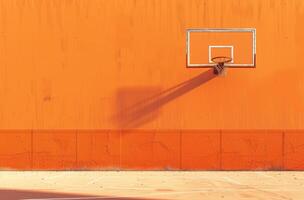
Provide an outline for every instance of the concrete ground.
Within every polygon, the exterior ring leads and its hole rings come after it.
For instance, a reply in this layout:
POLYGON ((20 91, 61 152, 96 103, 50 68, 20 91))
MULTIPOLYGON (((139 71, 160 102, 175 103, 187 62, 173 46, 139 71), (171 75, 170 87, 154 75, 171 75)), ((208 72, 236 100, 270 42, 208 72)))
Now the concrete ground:
POLYGON ((230 200, 243 199, 249 200, 254 199, 277 200, 296 199, 304 199, 304 172, 132 172, 106 172, 102 171, 88 172, 83 171, 53 172, 12 172, 2 171, 0 174, 0 200, 14 200, 18 199, 27 200, 96 200, 100 199, 133 200, 201 200, 228 199, 230 200))

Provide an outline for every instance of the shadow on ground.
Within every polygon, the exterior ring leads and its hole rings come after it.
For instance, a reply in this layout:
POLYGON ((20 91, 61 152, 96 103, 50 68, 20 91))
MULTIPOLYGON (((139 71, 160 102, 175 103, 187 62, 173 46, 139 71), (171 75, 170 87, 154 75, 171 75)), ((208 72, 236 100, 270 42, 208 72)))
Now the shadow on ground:
POLYGON ((40 191, 22 190, 13 190, 1 189, 0 192, 0 199, 3 200, 64 200, 100 200, 98 199, 107 200, 155 200, 157 199, 137 198, 128 197, 102 196, 96 196, 84 195, 76 194, 58 193, 44 192, 40 191))

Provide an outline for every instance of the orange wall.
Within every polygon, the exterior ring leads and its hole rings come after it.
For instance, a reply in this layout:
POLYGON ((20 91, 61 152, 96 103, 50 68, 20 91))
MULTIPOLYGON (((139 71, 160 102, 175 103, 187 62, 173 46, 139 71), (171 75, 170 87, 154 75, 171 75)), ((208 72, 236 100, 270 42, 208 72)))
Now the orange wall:
POLYGON ((225 129, 229 128, 242 129, 259 129, 263 128, 290 129, 304 128, 304 72, 301 60, 304 43, 303 34, 304 6, 301 0, 278 1, 262 0, 237 1, 233 0, 211 1, 177 0, 142 1, 114 0, 109 1, 85 0, 66 1, 58 0, 46 1, 38 0, 1 0, 0 5, 0 110, 0 128, 33 128, 42 129, 57 128, 114 129, 123 127, 152 129, 156 128, 181 129, 225 129), (172 90, 167 92, 165 97, 159 97, 159 93, 190 79, 206 71, 202 69, 185 69, 185 29, 201 27, 255 27, 257 31, 257 69, 230 69, 226 78, 216 78, 177 92, 172 96, 172 90), (155 95, 149 108, 141 108, 138 102, 155 95), (129 105, 134 107, 132 111, 128 110, 129 105))
MULTIPOLYGON (((246 152, 248 136, 255 141, 255 136, 242 130, 260 130, 254 133, 265 133, 262 130, 279 130, 279 140, 272 140, 268 134, 261 138, 262 148, 274 141, 280 147, 278 151, 283 160, 285 140, 285 130, 304 129, 304 70, 302 64, 302 52, 304 44, 304 4, 302 0, 275 1, 271 0, 207 0, 203 1, 191 0, 111 0, 107 1, 93 0, 0 0, 0 126, 2 139, 7 138, 7 130, 12 130, 18 136, 10 136, 12 141, 19 138, 18 134, 24 134, 24 143, 26 150, 11 150, 18 143, 10 142, 1 150, 10 161, 4 161, 0 166, 18 168, 7 163, 14 162, 15 151, 27 153, 28 162, 20 158, 20 163, 26 163, 29 168, 62 168, 58 165, 53 166, 48 158, 61 151, 69 152, 73 155, 77 152, 79 143, 77 134, 69 138, 70 131, 75 130, 78 134, 92 130, 111 130, 120 135, 116 141, 125 141, 136 143, 138 137, 121 139, 120 130, 141 129, 147 131, 160 130, 174 130, 178 132, 179 143, 185 141, 183 131, 195 129, 200 133, 209 130, 224 134, 218 142, 224 140, 225 130, 237 130, 235 143, 227 143, 231 148, 240 144, 237 140, 243 137, 244 147, 242 151, 246 152), (257 67, 253 69, 229 69, 226 78, 214 77, 209 69, 186 69, 186 28, 221 28, 234 28, 251 27, 257 29, 257 67), (44 131, 57 130, 55 136, 39 133, 44 131), (39 158, 39 152, 51 152, 39 158), (35 157, 43 165, 34 165, 35 157), (35 144, 43 143, 37 150, 35 144)), ((98 155, 113 164, 99 164, 99 169, 107 166, 129 168, 133 166, 118 164, 109 157, 110 161, 98 155)), ((168 160, 163 159, 164 166, 181 168, 182 164, 170 164, 168 160)), ((276 163, 269 165, 261 165, 262 168, 282 168, 276 163)), ((101 136, 96 140, 102 143, 108 136, 101 136)), ((266 160, 278 153, 266 154, 266 160)), ((76 165, 61 165, 65 168, 74 168, 76 165)), ((189 146, 194 146, 196 140, 191 139, 189 146)), ((106 142, 106 147, 118 145, 106 142)), ((146 140, 151 141, 151 136, 143 136, 146 140)), ((89 147, 90 143, 83 142, 84 147, 89 147)), ((182 160, 182 151, 176 154, 182 160)), ((215 150, 216 157, 223 154, 215 150)), ((197 149, 192 151, 209 151, 205 149, 197 149)), ((120 152, 123 144, 119 143, 119 150, 115 149, 120 152)), ((170 143, 170 137, 163 140, 170 143)), ((211 158, 221 162, 221 158, 211 158)), ((290 140, 298 143, 303 140, 290 140)), ((133 154, 132 150, 123 152, 133 154)), ((186 163, 192 163, 191 157, 186 163)), ((219 169, 218 165, 213 169, 219 169)))

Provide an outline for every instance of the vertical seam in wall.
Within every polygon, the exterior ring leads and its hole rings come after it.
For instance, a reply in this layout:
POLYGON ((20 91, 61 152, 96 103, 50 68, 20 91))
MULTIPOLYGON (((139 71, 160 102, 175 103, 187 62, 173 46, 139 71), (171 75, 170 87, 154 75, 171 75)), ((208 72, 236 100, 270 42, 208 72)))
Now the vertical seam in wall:
POLYGON ((222 130, 220 130, 219 137, 219 148, 220 156, 219 154, 220 161, 219 165, 221 166, 219 166, 220 170, 223 170, 222 167, 222 130))
POLYGON ((285 169, 285 130, 283 130, 282 135, 282 169, 285 169))
POLYGON ((180 153, 179 157, 180 161, 179 166, 180 170, 182 170, 182 132, 183 131, 179 130, 179 136, 180 144, 179 142, 180 148, 179 155, 180 153))
POLYGON ((75 149, 76 153, 75 151, 76 156, 75 154, 76 158, 76 164, 75 168, 78 168, 79 164, 78 166, 78 129, 76 129, 75 132, 76 148, 75 149))
POLYGON ((30 167, 32 171, 33 169, 33 153, 34 155, 33 150, 33 133, 34 135, 33 131, 34 132, 32 128, 31 131, 31 160, 30 167))
POLYGON ((119 130, 119 166, 118 167, 120 171, 122 167, 122 130, 119 130))

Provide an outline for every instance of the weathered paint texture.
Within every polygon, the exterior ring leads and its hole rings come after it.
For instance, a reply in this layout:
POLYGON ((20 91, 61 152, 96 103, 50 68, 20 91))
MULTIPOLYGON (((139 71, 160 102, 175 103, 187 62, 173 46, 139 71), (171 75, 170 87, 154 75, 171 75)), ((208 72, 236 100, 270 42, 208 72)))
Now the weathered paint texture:
POLYGON ((0 167, 18 169, 204 169, 304 169, 303 157, 304 131, 304 71, 302 66, 304 39, 304 4, 302 0, 245 0, 132 0, 0 0, 0 167), (186 69, 186 28, 257 28, 257 67, 253 69, 228 69, 228 76, 221 78, 215 77, 209 69, 186 69))

